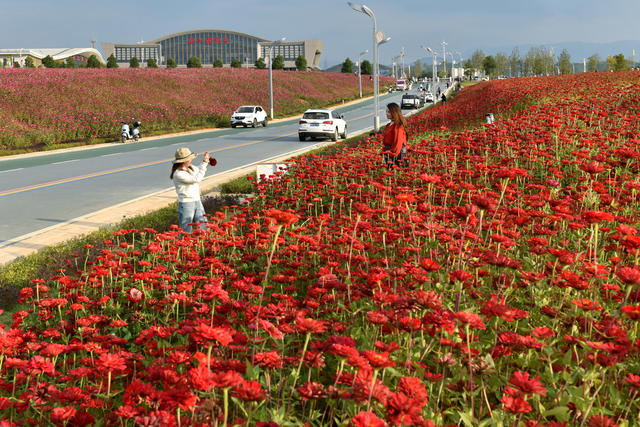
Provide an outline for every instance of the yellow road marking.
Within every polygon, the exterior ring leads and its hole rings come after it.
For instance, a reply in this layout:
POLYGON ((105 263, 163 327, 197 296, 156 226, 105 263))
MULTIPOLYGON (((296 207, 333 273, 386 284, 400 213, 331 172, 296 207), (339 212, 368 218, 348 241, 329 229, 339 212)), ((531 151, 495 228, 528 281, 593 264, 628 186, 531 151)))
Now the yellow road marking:
MULTIPOLYGON (((173 158, 169 158, 150 162, 148 162, 135 165, 82 175, 43 183, 0 192, 0 197, 58 185, 87 179, 116 173, 164 163, 173 160, 173 158)), ((234 145, 213 150, 210 150, 211 153, 224 151, 226 150, 262 143, 282 137, 294 135, 297 131, 296 132, 284 134, 259 140, 234 145)))

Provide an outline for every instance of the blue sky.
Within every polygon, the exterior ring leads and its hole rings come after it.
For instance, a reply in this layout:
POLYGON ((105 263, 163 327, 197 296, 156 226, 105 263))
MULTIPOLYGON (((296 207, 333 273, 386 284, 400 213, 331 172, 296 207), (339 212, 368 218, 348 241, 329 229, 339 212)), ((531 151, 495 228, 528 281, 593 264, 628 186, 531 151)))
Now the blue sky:
MULTIPOLYGON (((98 48, 101 42, 130 42, 153 39, 176 32, 208 28, 233 30, 271 39, 286 37, 289 41, 317 38, 324 42, 324 51, 321 66, 331 66, 366 49, 372 50, 372 21, 363 14, 354 11, 343 0, 241 0, 237 1, 199 0, 172 1, 154 0, 0 0, 0 48, 42 47, 74 47, 89 46, 91 37, 96 38, 98 48)), ((640 0, 462 0, 446 1, 408 0, 369 0, 362 2, 374 11, 379 27, 392 40, 380 48, 380 63, 390 63, 392 58, 405 48, 405 63, 425 57, 420 45, 439 46, 444 39, 452 51, 460 51, 466 58, 477 48, 489 53, 501 50, 508 54, 514 46, 542 45, 559 49, 566 42, 605 43, 624 40, 640 40, 637 20, 640 15, 640 0)), ((636 48, 640 59, 640 42, 636 48)))

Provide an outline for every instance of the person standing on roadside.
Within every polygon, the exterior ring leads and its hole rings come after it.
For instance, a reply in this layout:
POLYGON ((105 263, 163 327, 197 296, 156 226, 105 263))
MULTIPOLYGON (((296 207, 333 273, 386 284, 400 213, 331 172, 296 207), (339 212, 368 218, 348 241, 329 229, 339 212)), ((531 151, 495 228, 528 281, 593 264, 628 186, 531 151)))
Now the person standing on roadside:
POLYGON ((398 104, 392 102, 387 105, 386 112, 386 116, 392 122, 386 126, 383 135, 383 147, 382 151, 384 163, 389 170, 395 166, 401 168, 406 167, 408 163, 407 142, 407 122, 398 104))
POLYGON ((170 176, 173 181, 178 198, 178 211, 179 227, 186 232, 191 232, 192 230, 190 223, 200 223, 201 230, 206 230, 206 221, 204 208, 201 202, 199 184, 203 179, 209 163, 209 151, 205 152, 202 164, 197 167, 191 165, 192 161, 197 155, 193 153, 187 148, 180 148, 176 151, 170 176))

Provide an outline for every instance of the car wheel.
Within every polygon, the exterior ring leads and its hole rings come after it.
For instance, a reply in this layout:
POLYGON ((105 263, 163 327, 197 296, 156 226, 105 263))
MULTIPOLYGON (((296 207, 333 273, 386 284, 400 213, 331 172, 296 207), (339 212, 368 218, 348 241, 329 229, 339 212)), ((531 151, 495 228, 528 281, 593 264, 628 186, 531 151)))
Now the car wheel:
POLYGON ((301 134, 299 134, 299 141, 303 142, 304 141, 306 140, 306 136, 305 136, 301 134))
POLYGON ((252 128, 256 128, 257 126, 257 121, 255 118, 252 123, 252 128))
POLYGON ((341 135, 342 140, 347 138, 347 125, 345 124, 343 132, 341 135))
POLYGON ((339 137, 338 133, 338 129, 337 126, 334 130, 334 132, 331 138, 334 142, 338 141, 338 137, 339 137))
POLYGON ((267 127, 268 123, 268 118, 267 120, 266 116, 262 124, 264 126, 262 127, 267 127))
POLYGON ((245 124, 242 125, 244 126, 242 127, 247 128, 247 125, 245 124))

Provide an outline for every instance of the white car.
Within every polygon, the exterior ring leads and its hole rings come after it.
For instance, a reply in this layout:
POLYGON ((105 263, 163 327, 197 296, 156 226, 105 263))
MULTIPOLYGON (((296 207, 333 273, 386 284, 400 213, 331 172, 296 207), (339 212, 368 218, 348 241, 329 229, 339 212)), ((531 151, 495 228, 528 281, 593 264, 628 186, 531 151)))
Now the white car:
POLYGON ((231 115, 231 127, 234 128, 240 125, 245 127, 249 126, 256 127, 260 123, 263 127, 267 127, 268 121, 267 114, 261 106, 241 106, 231 115))
POLYGON ((434 102, 435 100, 435 98, 432 92, 428 91, 424 94, 424 101, 425 103, 430 102, 434 102))
POLYGON ((310 109, 305 112, 299 122, 299 127, 298 132, 300 141, 305 141, 307 137, 315 138, 322 137, 328 137, 335 141, 340 137, 344 139, 347 137, 347 124, 343 116, 335 111, 327 109, 310 109))

